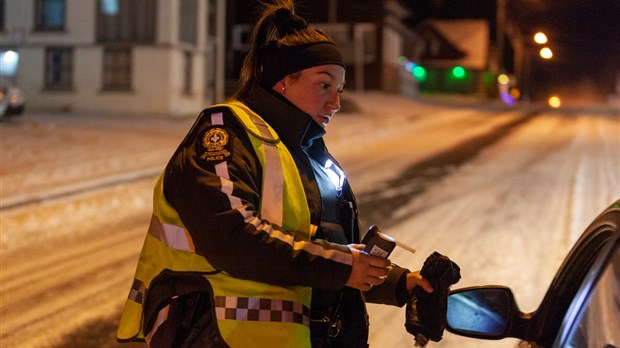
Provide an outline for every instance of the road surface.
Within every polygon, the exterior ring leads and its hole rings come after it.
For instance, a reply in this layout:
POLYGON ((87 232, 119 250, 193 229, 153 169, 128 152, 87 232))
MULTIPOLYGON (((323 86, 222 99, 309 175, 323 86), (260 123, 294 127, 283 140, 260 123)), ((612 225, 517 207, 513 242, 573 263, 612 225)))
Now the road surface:
MULTIPOLYGON (((419 250, 413 255, 397 248, 391 260, 412 269, 419 269, 427 255, 436 250, 449 256, 461 266, 463 278, 456 287, 487 284, 511 285, 522 310, 535 309, 568 249, 597 213, 620 195, 620 122, 617 114, 564 113, 465 107, 455 108, 405 101, 372 94, 359 99, 363 111, 339 114, 328 132, 327 143, 346 170, 358 198, 364 226, 376 223, 387 233, 419 250), (383 105, 380 113, 374 104, 383 105)), ((156 176, 192 122, 187 120, 130 120, 91 118, 77 120, 67 116, 32 115, 2 127, 2 205, 0 226, 2 233, 1 347, 116 347, 114 332, 151 214, 151 191, 156 176)), ((404 331, 404 309, 370 305, 372 347, 412 347, 411 337, 404 331)), ((437 347, 514 346, 514 341, 491 342, 487 345, 447 333, 437 347)))

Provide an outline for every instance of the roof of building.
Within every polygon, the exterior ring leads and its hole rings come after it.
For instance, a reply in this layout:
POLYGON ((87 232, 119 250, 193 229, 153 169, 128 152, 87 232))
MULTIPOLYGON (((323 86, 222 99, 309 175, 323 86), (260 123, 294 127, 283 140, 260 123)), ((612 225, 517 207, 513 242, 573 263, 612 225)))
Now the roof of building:
POLYGON ((489 48, 489 24, 484 20, 473 19, 455 20, 445 20, 429 19, 417 26, 416 30, 421 39, 425 42, 424 49, 421 56, 424 63, 439 66, 451 66, 458 65, 466 68, 479 69, 483 69, 487 68, 489 48))

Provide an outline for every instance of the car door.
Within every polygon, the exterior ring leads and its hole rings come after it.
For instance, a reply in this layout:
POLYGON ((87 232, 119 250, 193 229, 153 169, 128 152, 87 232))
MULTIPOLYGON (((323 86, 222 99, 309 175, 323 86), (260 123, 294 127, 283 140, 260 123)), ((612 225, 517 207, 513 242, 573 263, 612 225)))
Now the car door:
POLYGON ((620 200, 618 200, 599 215, 588 227, 575 244, 563 263, 551 284, 539 308, 534 314, 535 328, 533 335, 534 341, 545 346, 550 346, 555 342, 561 326, 566 321, 570 320, 569 308, 583 305, 590 294, 592 288, 600 278, 602 270, 610 260, 617 247, 618 240, 620 235, 620 200))
POLYGON ((486 339, 501 339, 507 337, 515 337, 529 343, 530 347, 620 347, 618 340, 620 309, 619 282, 620 276, 620 199, 605 210, 593 221, 575 244, 560 267, 538 309, 531 313, 523 313, 518 309, 513 293, 509 288, 501 286, 481 286, 455 290, 448 298, 447 329, 453 333, 464 336, 486 339))
POLYGON ((567 311, 555 341, 553 347, 620 347, 620 238, 616 238, 615 242, 609 244, 609 250, 605 250, 589 272, 580 288, 574 297, 572 302, 567 311))

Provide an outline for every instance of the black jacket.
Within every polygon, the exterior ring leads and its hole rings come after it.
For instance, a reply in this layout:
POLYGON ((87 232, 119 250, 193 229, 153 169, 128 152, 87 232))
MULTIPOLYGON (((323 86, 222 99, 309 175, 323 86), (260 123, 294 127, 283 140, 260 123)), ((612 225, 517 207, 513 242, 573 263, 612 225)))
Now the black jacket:
MULTIPOLYGON (((348 181, 338 163, 328 151, 323 139, 325 130, 310 117, 276 93, 258 87, 253 90, 243 102, 264 118, 276 131, 293 156, 301 175, 304 187, 311 209, 312 223, 319 226, 316 238, 321 238, 333 243, 344 244, 359 243, 361 238, 356 201, 348 181), (342 185, 334 185, 334 174, 342 176, 342 185)), ((313 290, 312 308, 313 332, 313 345, 317 346, 319 338, 324 346, 366 346, 368 334, 368 323, 364 301, 402 306, 411 298, 406 289, 405 277, 409 270, 395 267, 385 283, 364 294, 357 290, 348 288, 335 291, 318 287, 313 290), (324 334, 316 323, 325 317, 330 319, 330 325, 339 325, 334 322, 336 316, 341 316, 342 324, 338 337, 322 339, 324 334)))
MULTIPOLYGON (((349 184, 335 159, 329 154, 323 140, 324 129, 309 116, 277 94, 257 86, 241 101, 263 118, 276 132, 293 157, 301 177, 311 214, 311 223, 319 228, 312 242, 331 252, 322 257, 297 250, 256 230, 254 226, 247 224, 220 188, 220 180, 215 166, 222 161, 227 161, 228 174, 234 185, 233 195, 240 198, 246 210, 258 215, 262 182, 262 168, 244 128, 228 108, 218 107, 205 109, 171 159, 165 171, 164 190, 167 200, 175 207, 195 244, 196 252, 206 257, 213 266, 239 278, 286 286, 299 285, 313 288, 311 316, 314 320, 340 315, 344 324, 337 338, 331 340, 332 345, 365 346, 368 334, 364 297, 372 302, 403 306, 410 297, 404 286, 407 270, 395 267, 385 283, 364 294, 357 290, 344 287, 352 267, 334 254, 350 254, 347 244, 360 242, 360 231, 355 200, 349 184), (227 147, 228 155, 215 160, 205 159, 202 141, 205 134, 213 127, 210 116, 215 113, 223 114, 223 125, 219 126, 227 133, 229 140, 227 147)), ((313 337, 324 336, 324 326, 311 325, 313 337)))

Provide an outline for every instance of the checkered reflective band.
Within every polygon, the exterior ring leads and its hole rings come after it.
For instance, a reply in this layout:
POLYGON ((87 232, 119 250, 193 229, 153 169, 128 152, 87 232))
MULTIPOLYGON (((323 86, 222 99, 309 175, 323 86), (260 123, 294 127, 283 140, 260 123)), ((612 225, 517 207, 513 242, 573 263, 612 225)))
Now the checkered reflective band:
POLYGON ((134 279, 130 292, 129 296, 128 296, 130 300, 132 300, 140 304, 142 304, 144 298, 145 290, 144 284, 143 282, 139 280, 134 278, 134 279))
POLYGON ((215 304, 216 316, 218 320, 241 320, 271 322, 289 322, 302 324, 308 326, 309 324, 309 308, 300 303, 284 300, 259 298, 235 297, 215 296, 215 304))

